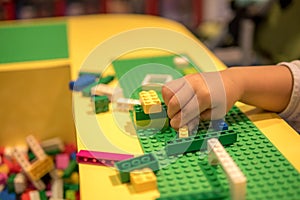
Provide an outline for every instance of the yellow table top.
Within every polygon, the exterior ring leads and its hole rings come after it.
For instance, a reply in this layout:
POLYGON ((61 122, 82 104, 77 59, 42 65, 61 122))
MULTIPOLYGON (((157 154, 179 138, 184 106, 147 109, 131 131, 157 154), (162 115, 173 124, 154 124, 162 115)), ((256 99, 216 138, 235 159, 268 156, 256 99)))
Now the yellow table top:
MULTIPOLYGON (((192 35, 181 25, 175 22, 155 17, 126 15, 118 16, 109 15, 107 16, 100 16, 80 17, 70 18, 68 22, 69 26, 70 58, 72 64, 73 74, 73 78, 77 75, 79 68, 89 53, 98 44, 105 41, 112 36, 121 32, 143 27, 165 27, 179 32, 194 39, 192 35)), ((117 153, 122 153, 126 152, 136 154, 142 154, 137 138, 131 137, 125 134, 116 126, 114 117, 111 113, 107 113, 98 115, 93 114, 91 109, 82 116, 83 112, 78 110, 90 107, 90 100, 82 98, 80 94, 73 94, 75 113, 75 120, 82 125, 77 126, 77 140, 79 149, 86 149, 102 151, 109 151, 117 153), (85 134, 92 134, 94 138, 107 140, 115 146, 101 146, 100 143, 93 141, 89 143, 85 138, 81 141, 85 134), (96 135, 100 126, 104 136, 96 135)), ((82 199, 100 199, 104 197, 107 199, 137 199, 153 199, 159 196, 158 191, 151 191, 139 194, 135 193, 129 184, 121 184, 118 180, 114 169, 100 166, 80 165, 80 171, 81 193, 82 199)), ((300 161, 298 157, 300 138, 298 134, 283 120, 273 113, 267 113, 250 106, 238 103, 238 106, 271 141, 293 165, 300 172, 300 161)), ((222 63, 199 42, 203 49, 216 64, 219 70, 225 67, 222 63)), ((158 54, 154 51, 134 52, 133 54, 128 55, 137 57, 158 54)), ((104 72, 108 74, 113 73, 112 67, 108 67, 104 72)), ((183 48, 184 53, 194 53, 187 49, 183 48)), ((109 58, 103 58, 112 61, 115 55, 109 58)), ((201 56, 197 60, 201 62, 201 56)), ((115 80, 112 84, 116 84, 115 80)))

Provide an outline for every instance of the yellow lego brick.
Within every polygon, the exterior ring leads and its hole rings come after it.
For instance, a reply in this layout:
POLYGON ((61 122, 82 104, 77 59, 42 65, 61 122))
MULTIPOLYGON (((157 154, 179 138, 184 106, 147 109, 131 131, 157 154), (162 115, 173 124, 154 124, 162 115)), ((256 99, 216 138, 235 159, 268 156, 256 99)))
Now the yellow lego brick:
POLYGON ((185 138, 189 137, 189 135, 188 126, 184 126, 180 128, 179 129, 179 138, 185 138))
POLYGON ((31 180, 35 181, 38 180, 48 173, 54 169, 54 164, 52 159, 48 156, 47 156, 42 159, 40 159, 34 162, 31 166, 26 169, 26 171, 31 180))
POLYGON ((157 188, 157 180, 155 175, 151 169, 149 168, 145 168, 140 170, 135 170, 131 172, 130 173, 130 181, 134 188, 136 192, 143 192, 148 190, 152 190, 157 188))
POLYGON ((148 90, 150 91, 143 91, 139 93, 140 101, 144 111, 146 114, 155 113, 161 112, 162 110, 161 102, 159 98, 158 97, 157 93, 153 90, 148 90))

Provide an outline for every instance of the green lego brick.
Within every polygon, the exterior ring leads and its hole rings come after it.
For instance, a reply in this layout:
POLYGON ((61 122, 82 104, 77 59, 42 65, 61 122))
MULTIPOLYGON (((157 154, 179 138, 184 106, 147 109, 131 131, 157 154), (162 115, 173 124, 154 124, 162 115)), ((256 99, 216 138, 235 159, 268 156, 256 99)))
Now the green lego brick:
POLYGON ((79 74, 79 76, 86 75, 93 75, 99 78, 101 75, 101 73, 95 72, 88 72, 80 71, 79 74))
POLYGON ((82 90, 82 95, 86 97, 90 97, 91 95, 91 88, 97 85, 99 83, 95 82, 91 84, 86 87, 82 90))
POLYGON ((15 191, 14 184, 14 180, 16 176, 16 174, 12 174, 8 177, 7 184, 8 192, 11 193, 15 191))
POLYGON ((77 160, 71 160, 69 163, 68 167, 65 169, 62 177, 65 178, 69 178, 74 171, 78 171, 78 165, 76 161, 77 160))
POLYGON ((107 75, 109 76, 102 77, 99 79, 98 84, 102 84, 100 83, 104 84, 107 84, 111 82, 115 77, 116 76, 111 75, 107 75))
POLYGON ((103 112, 107 112, 109 109, 109 100, 107 96, 93 96, 92 99, 94 103, 95 107, 95 113, 97 114, 103 112))
POLYGON ((63 187, 64 189, 64 191, 69 190, 75 191, 79 191, 80 186, 78 185, 80 184, 76 184, 64 183, 63 187))
POLYGON ((154 113, 148 114, 144 113, 143 109, 141 105, 134 105, 133 116, 134 120, 137 121, 141 120, 158 119, 163 119, 167 118, 167 107, 164 102, 163 104, 162 102, 162 111, 158 113, 154 113))
POLYGON ((150 153, 151 154, 145 154, 141 156, 126 160, 118 162, 115 163, 115 167, 118 169, 120 177, 121 182, 124 183, 129 182, 130 180, 130 172, 134 170, 139 169, 146 168, 146 167, 150 168, 154 171, 157 171, 159 167, 158 166, 158 162, 154 154, 150 153))
POLYGON ((45 190, 41 190, 43 191, 39 191, 39 194, 40 200, 48 200, 45 190))
POLYGON ((73 190, 66 190, 65 193, 65 198, 69 200, 76 200, 76 192, 73 190))

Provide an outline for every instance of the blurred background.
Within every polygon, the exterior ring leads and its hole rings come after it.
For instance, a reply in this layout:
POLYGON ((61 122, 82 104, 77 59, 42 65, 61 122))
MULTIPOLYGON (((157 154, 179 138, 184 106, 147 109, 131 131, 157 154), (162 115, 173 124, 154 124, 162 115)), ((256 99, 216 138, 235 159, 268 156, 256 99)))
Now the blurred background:
POLYGON ((0 20, 15 20, 37 18, 68 16, 98 14, 119 13, 147 14, 160 16, 178 21, 184 25, 203 42, 228 66, 239 65, 275 64, 281 61, 288 61, 300 58, 300 0, 0 0, 0 20))

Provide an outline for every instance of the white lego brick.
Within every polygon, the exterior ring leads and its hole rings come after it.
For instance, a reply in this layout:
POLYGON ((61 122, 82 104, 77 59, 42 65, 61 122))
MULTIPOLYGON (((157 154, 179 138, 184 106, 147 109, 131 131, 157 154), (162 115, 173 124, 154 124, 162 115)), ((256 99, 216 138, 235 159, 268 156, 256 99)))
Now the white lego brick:
POLYGON ((122 98, 118 98, 115 105, 116 105, 115 109, 119 111, 124 111, 126 112, 130 110, 133 110, 134 105, 141 105, 140 101, 136 99, 122 98))
POLYGON ((4 190, 5 186, 5 184, 0 184, 0 192, 4 190))
POLYGON ((63 152, 65 148, 64 149, 64 144, 62 140, 60 138, 56 137, 54 138, 53 138, 46 140, 42 141, 40 145, 41 145, 45 152, 46 151, 50 151, 59 149, 62 153, 63 152))
POLYGON ((20 152, 16 149, 14 149, 13 154, 14 157, 23 170, 26 171, 31 165, 31 164, 27 158, 26 158, 24 154, 20 152))
POLYGON ((114 92, 114 88, 106 84, 99 84, 91 88, 91 94, 94 95, 106 95, 111 101, 112 97, 112 96, 114 92))
POLYGON ((24 174, 22 173, 18 173, 15 178, 14 181, 14 186, 15 192, 16 194, 20 194, 24 192, 27 186, 27 180, 24 174))
POLYGON ((214 138, 207 140, 208 156, 208 160, 211 165, 220 164, 225 172, 230 183, 231 199, 234 200, 242 200, 246 198, 246 178, 242 172, 233 160, 219 141, 218 139, 214 138))
POLYGON ((44 151, 41 146, 33 135, 30 135, 26 137, 26 140, 31 150, 37 158, 38 159, 42 159, 47 156, 46 155, 44 151))
POLYGON ((176 66, 180 68, 181 66, 182 68, 185 67, 189 65, 189 61, 186 57, 182 56, 178 56, 174 58, 173 61, 176 66))
POLYGON ((179 127, 178 135, 179 133, 179 138, 185 138, 189 137, 188 125, 187 127, 186 125, 180 128, 179 127))
POLYGON ((52 196, 51 197, 56 199, 59 198, 57 199, 62 199, 63 197, 63 180, 61 179, 55 179, 52 184, 51 189, 52 196))
POLYGON ((154 90, 160 92, 162 88, 163 85, 168 82, 174 79, 173 78, 171 75, 165 74, 147 74, 142 82, 142 90, 146 91, 149 90, 154 90))
POLYGON ((59 176, 56 169, 53 169, 53 170, 49 172, 49 174, 51 177, 51 178, 55 180, 55 179, 59 179, 59 176))
POLYGON ((45 190, 46 186, 42 180, 39 180, 35 181, 31 180, 31 182, 37 190, 42 191, 40 190, 45 190))
POLYGON ((40 196, 38 191, 36 190, 32 190, 34 191, 30 191, 29 194, 30 200, 40 200, 40 196))

